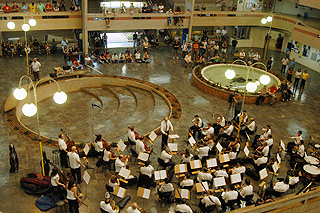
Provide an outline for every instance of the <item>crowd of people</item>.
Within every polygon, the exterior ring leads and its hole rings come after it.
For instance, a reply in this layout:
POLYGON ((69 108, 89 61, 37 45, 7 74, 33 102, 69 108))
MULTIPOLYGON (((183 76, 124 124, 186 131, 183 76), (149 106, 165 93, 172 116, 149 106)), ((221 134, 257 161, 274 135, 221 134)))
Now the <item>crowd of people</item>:
POLYGON ((24 12, 37 13, 50 12, 69 11, 71 12, 80 11, 80 9, 79 0, 73 0, 74 4, 72 4, 68 10, 66 5, 65 0, 61 0, 59 4, 56 0, 50 1, 48 0, 46 4, 42 3, 42 0, 37 3, 32 2, 30 5, 26 5, 25 1, 19 6, 14 0, 11 7, 6 1, 4 6, 0 5, 0 13, 9 13, 24 12))

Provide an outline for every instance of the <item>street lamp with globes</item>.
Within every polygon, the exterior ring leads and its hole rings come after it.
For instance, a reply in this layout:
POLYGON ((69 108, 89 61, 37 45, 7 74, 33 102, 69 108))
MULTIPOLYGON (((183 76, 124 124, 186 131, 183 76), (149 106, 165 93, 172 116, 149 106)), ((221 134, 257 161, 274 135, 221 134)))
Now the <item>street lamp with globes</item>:
MULTIPOLYGON (((41 159, 42 174, 45 175, 43 158, 42 149, 41 137, 40 133, 39 120, 38 106, 37 99, 37 87, 41 81, 35 82, 34 82, 29 76, 25 75, 20 78, 19 84, 19 88, 14 89, 13 96, 18 100, 24 100, 28 95, 28 102, 22 106, 22 112, 25 116, 30 117, 36 115, 37 123, 38 137, 40 149, 41 159), (28 91, 27 93, 26 89, 21 86, 21 83, 23 78, 28 78, 30 82, 28 87, 28 91), (31 86, 33 89, 34 103, 31 103, 30 96, 30 92, 31 86)), ((53 96, 54 101, 58 104, 62 104, 66 102, 67 100, 67 96, 65 92, 61 91, 60 86, 56 80, 52 79, 49 79, 56 83, 58 90, 53 96)))

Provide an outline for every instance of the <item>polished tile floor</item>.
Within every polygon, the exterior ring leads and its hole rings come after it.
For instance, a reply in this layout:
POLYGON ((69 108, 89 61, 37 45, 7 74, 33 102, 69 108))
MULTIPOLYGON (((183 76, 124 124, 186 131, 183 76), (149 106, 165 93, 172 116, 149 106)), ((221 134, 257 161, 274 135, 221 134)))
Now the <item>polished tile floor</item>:
MULTIPOLYGON (((226 114, 228 107, 227 101, 207 94, 192 85, 191 78, 191 70, 185 69, 184 64, 181 60, 172 60, 172 47, 162 47, 150 50, 151 64, 138 64, 134 63, 126 64, 102 65, 96 66, 97 70, 107 75, 119 75, 132 77, 145 80, 159 85, 171 91, 181 102, 183 111, 181 119, 172 121, 175 128, 175 132, 181 136, 178 141, 180 152, 186 147, 187 129, 186 125, 191 125, 191 120, 195 114, 200 115, 205 122, 211 121, 220 113, 226 114)), ((281 139, 286 143, 290 141, 289 136, 295 135, 298 130, 302 130, 305 141, 308 143, 310 134, 318 141, 320 137, 319 128, 317 122, 317 117, 319 113, 319 104, 320 100, 319 87, 320 74, 308 68, 311 77, 307 80, 305 92, 297 93, 295 98, 289 102, 277 102, 272 107, 266 103, 262 106, 244 105, 250 117, 255 117, 260 132, 262 127, 268 124, 272 127, 275 145, 271 155, 275 157, 276 148, 281 139)), ((21 188, 19 182, 20 178, 30 172, 40 172, 40 163, 39 148, 37 144, 14 133, 7 125, 4 116, 0 121, 0 133, 1 137, 0 150, 0 193, 2 200, 0 204, 0 211, 7 213, 26 212, 39 212, 34 203, 37 197, 25 194, 21 188), (9 174, 9 155, 8 144, 15 144, 20 163, 19 173, 9 174)), ((0 74, 1 106, 2 112, 4 103, 7 97, 18 84, 19 78, 27 72, 24 67, 26 58, 13 58, 0 58, 0 64, 2 68, 0 74)), ((99 170, 88 170, 92 180, 88 186, 83 183, 79 186, 86 196, 84 201, 89 207, 81 205, 80 212, 99 212, 99 202, 104 198, 106 178, 99 170)), ((150 212, 167 212, 173 206, 166 205, 162 208, 157 199, 156 190, 152 189, 150 200, 144 200, 136 196, 136 189, 133 185, 127 192, 132 198, 128 205, 135 201, 144 209, 150 212)), ((45 116, 51 128, 57 128, 56 132, 51 130, 48 134, 53 137, 59 134, 59 130, 65 118, 58 119, 52 115, 53 108, 47 100, 40 105, 41 116, 45 116), (45 111, 46 107, 50 108, 45 111)), ((64 61, 62 55, 37 56, 42 64, 41 71, 41 76, 47 75, 57 66, 64 66, 64 61)), ((280 61, 284 54, 270 50, 269 55, 274 58, 273 71, 280 72, 280 61)), ((78 130, 72 133, 75 138, 87 131, 90 122, 87 117, 87 121, 77 125, 78 130)), ((126 139, 125 133, 119 134, 116 129, 111 132, 105 132, 104 137, 109 140, 113 134, 119 139, 126 139)), ((151 156, 152 165, 157 168, 156 160, 159 155, 160 139, 155 142, 156 155, 151 156)), ((284 177, 288 168, 288 162, 286 157, 278 176, 284 177)), ((193 194, 192 200, 187 202, 195 211, 200 212, 197 207, 198 201, 193 194)), ((154 126, 158 125, 166 111, 165 109, 158 117, 152 116, 154 126)), ((143 125, 138 125, 137 130, 142 134, 148 131, 150 127, 143 125)), ((130 167, 133 174, 138 175, 138 169, 131 161, 130 167)), ((78 94, 70 94, 70 100, 82 104, 81 100, 76 101, 78 94)), ((76 110, 66 113, 71 120, 76 110)), ((51 148, 45 147, 49 157, 52 158, 51 148)), ((124 49, 112 49, 111 53, 124 51, 124 49)), ((175 155, 173 160, 179 163, 179 156, 175 155)), ((93 166, 96 159, 90 159, 90 166, 93 166)), ((121 122, 123 129, 127 127, 127 122, 121 122)), ((257 191, 257 182, 253 181, 255 186, 254 190, 257 191)), ((271 175, 265 180, 270 183, 271 175)), ((84 100, 91 98, 83 95, 84 100)), ((298 64, 297 68, 306 68, 298 64)), ((25 121, 32 126, 31 121, 25 121)), ((73 126, 65 125, 67 129, 73 126)), ((173 178, 176 185, 178 180, 173 178)), ((162 111, 162 107, 156 109, 162 111)), ((245 156, 241 152, 240 157, 245 156)), ((80 112, 85 113, 85 109, 80 112)), ((98 121, 103 122, 103 119, 98 121)))

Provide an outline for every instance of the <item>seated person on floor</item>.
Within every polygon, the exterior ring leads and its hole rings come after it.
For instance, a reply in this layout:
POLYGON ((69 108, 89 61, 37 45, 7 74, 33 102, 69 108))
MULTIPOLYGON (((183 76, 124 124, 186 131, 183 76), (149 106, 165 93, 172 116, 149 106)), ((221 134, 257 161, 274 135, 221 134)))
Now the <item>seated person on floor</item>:
POLYGON ((112 57, 112 63, 118 63, 119 61, 119 59, 116 53, 114 53, 114 55, 112 57))
POLYGON ((220 63, 220 58, 219 53, 217 53, 211 56, 213 57, 210 58, 210 62, 215 63, 220 63))
POLYGON ((193 63, 191 55, 191 53, 190 53, 186 55, 184 59, 184 60, 186 64, 186 66, 187 68, 191 68, 193 63))
POLYGON ((106 51, 105 58, 106 63, 110 64, 111 62, 111 56, 108 51, 107 53, 106 51))
POLYGON ((143 61, 145 63, 150 63, 148 52, 146 52, 148 51, 144 52, 143 61))
POLYGON ((88 56, 90 55, 86 54, 85 59, 85 65, 89 65, 93 67, 94 67, 93 60, 88 56))
POLYGON ((100 54, 99 58, 99 62, 102 64, 106 62, 106 59, 104 55, 102 54, 100 54))
POLYGON ((142 63, 141 55, 139 51, 138 50, 135 54, 135 61, 138 63, 142 63))
POLYGON ((133 62, 132 56, 131 53, 126 53, 126 62, 130 63, 133 62))
POLYGON ((72 59, 68 60, 67 64, 73 72, 74 69, 76 69, 74 65, 73 64, 72 59))
POLYGON ((73 65, 75 69, 83 69, 82 65, 76 60, 74 60, 73 65))
POLYGON ((122 52, 119 57, 119 61, 120 63, 124 63, 126 58, 125 57, 125 56, 122 52))

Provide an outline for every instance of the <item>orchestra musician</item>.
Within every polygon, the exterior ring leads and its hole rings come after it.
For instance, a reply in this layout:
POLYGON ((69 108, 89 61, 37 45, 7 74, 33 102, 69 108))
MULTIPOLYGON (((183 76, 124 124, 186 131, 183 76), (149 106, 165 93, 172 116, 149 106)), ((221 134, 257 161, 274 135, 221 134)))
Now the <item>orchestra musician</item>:
POLYGON ((163 121, 161 123, 161 128, 160 128, 162 135, 162 145, 161 143, 162 150, 166 149, 166 147, 168 143, 168 139, 169 131, 171 130, 173 133, 174 129, 173 131, 173 126, 171 122, 168 117, 165 117, 163 121))
POLYGON ((214 171, 214 176, 217 177, 225 177, 227 179, 229 176, 225 169, 220 169, 222 168, 219 164, 218 167, 216 171, 215 173, 214 171))
POLYGON ((96 137, 95 141, 94 146, 95 151, 98 153, 98 156, 103 156, 103 151, 104 151, 102 139, 102 135, 100 134, 99 133, 96 137))
POLYGON ((136 153, 139 154, 141 152, 145 152, 149 154, 151 154, 151 152, 147 145, 143 142, 144 138, 145 137, 141 137, 141 138, 136 140, 136 153))
POLYGON ((287 191, 288 191, 289 187, 289 178, 287 177, 283 180, 285 181, 280 181, 276 183, 273 184, 273 187, 268 187, 265 191, 262 196, 263 199, 268 196, 271 195, 277 196, 278 197, 280 196, 287 191))
POLYGON ((241 115, 242 117, 241 124, 239 125, 242 125, 248 121, 248 115, 246 111, 247 110, 243 110, 243 112, 240 112, 236 117, 235 121, 239 124, 240 120, 241 115))
POLYGON ((260 171, 265 164, 267 164, 268 160, 268 157, 264 156, 254 155, 252 155, 252 164, 255 168, 256 171, 260 171))
POLYGON ((292 153, 292 148, 293 150, 294 146, 299 145, 299 141, 303 140, 302 135, 302 131, 298 131, 298 132, 295 136, 291 137, 288 138, 294 139, 294 142, 290 142, 287 144, 287 148, 289 153, 292 153))
POLYGON ((106 165, 110 165, 110 170, 112 170, 113 171, 115 166, 114 163, 115 165, 115 160, 117 159, 115 155, 113 154, 111 150, 111 146, 107 146, 104 150, 103 153, 103 157, 102 159, 104 164, 106 165))
POLYGON ((68 152, 69 161, 71 169, 71 172, 73 177, 76 182, 76 179, 79 185, 82 182, 81 177, 81 166, 85 168, 85 167, 86 166, 81 163, 79 155, 75 152, 77 151, 76 146, 72 146, 71 148, 71 152, 68 152))
POLYGON ((154 180, 153 175, 154 169, 151 164, 150 166, 150 161, 146 161, 142 167, 140 168, 140 172, 138 186, 139 187, 147 188, 148 189, 154 184, 154 180))
POLYGON ((193 121, 192 119, 193 126, 190 127, 190 131, 192 131, 193 138, 197 137, 196 136, 197 133, 198 139, 201 139, 202 138, 201 134, 201 130, 199 130, 203 127, 203 123, 201 118, 197 115, 195 115, 193 121))
POLYGON ((112 190, 108 190, 112 193, 114 191, 116 186, 120 186, 120 182, 116 175, 111 175, 110 179, 109 180, 107 185, 110 187, 111 187, 112 190))
POLYGON ((79 203, 81 203, 82 202, 78 195, 77 187, 74 181, 72 180, 70 180, 66 185, 66 187, 65 187, 67 191, 67 197, 66 197, 69 204, 69 212, 72 212, 79 213, 79 203))
POLYGON ((292 151, 293 152, 289 153, 291 156, 291 157, 290 161, 294 161, 293 160, 298 158, 299 160, 299 158, 302 159, 305 157, 305 151, 304 142, 305 141, 301 140, 299 141, 299 145, 296 145, 292 151))
POLYGON ((231 149, 231 148, 234 149, 238 154, 240 150, 240 139, 239 138, 235 138, 235 141, 229 143, 228 148, 231 149))
POLYGON ((191 177, 190 173, 186 173, 184 178, 180 184, 180 185, 182 189, 187 188, 192 188, 194 183, 194 181, 191 177))
POLYGON ((173 169, 173 167, 175 164, 176 163, 172 162, 172 156, 173 158, 172 152, 169 148, 168 146, 167 148, 162 151, 160 155, 160 156, 159 160, 160 158, 163 162, 165 166, 171 166, 173 169))
POLYGON ((50 173, 51 179, 51 185, 53 189, 53 192, 59 195, 60 198, 64 199, 63 192, 64 187, 65 189, 65 185, 59 182, 60 179, 59 174, 59 169, 56 167, 55 166, 52 170, 51 175, 50 173))
POLYGON ((256 126, 254 118, 250 118, 249 122, 247 123, 245 123, 245 128, 242 130, 240 130, 240 135, 244 135, 243 136, 247 134, 249 135, 253 135, 255 131, 256 126))
POLYGON ((240 160, 237 162, 238 166, 239 167, 235 167, 231 169, 230 169, 232 174, 244 174, 246 170, 246 168, 243 164, 242 160, 240 160))
POLYGON ((263 141, 267 139, 268 137, 268 135, 272 135, 271 127, 270 125, 266 125, 266 126, 267 127, 262 129, 262 134, 260 135, 257 134, 255 137, 255 138, 251 146, 251 147, 256 148, 258 141, 263 141))
POLYGON ((219 130, 223 132, 223 133, 218 135, 217 139, 216 140, 217 143, 222 137, 225 138, 230 139, 231 135, 233 131, 234 127, 231 122, 232 121, 228 121, 227 124, 228 125, 224 127, 219 130))
POLYGON ((126 156, 126 158, 122 155, 120 155, 120 156, 116 158, 115 163, 115 169, 116 173, 119 173, 122 167, 127 167, 128 162, 128 158, 126 156))
POLYGON ((129 127, 128 134, 128 140, 131 145, 136 145, 136 139, 137 139, 135 135, 135 127, 130 127, 129 125, 128 129, 129 127))
POLYGON ((175 211, 175 212, 188 213, 193 213, 192 209, 186 204, 186 200, 184 197, 182 200, 181 198, 181 203, 177 205, 176 204, 175 211))
POLYGON ((181 163, 184 163, 189 164, 193 157, 193 154, 190 153, 189 149, 187 149, 186 148, 185 153, 179 153, 182 155, 181 159, 182 157, 181 163))
POLYGON ((201 133, 205 140, 209 140, 209 139, 213 138, 214 132, 214 128, 213 128, 211 123, 208 123, 207 126, 207 128, 203 128, 199 129, 201 130, 201 133))
POLYGON ((218 197, 214 196, 214 191, 213 189, 209 189, 208 192, 208 196, 206 196, 200 201, 199 206, 202 212, 213 212, 215 208, 216 209, 219 210, 221 206, 221 203, 218 197))
POLYGON ((133 206, 128 207, 126 211, 128 213, 140 213, 140 210, 138 210, 138 205, 135 201, 132 205, 133 206))
POLYGON ((202 160, 200 161, 204 161, 209 158, 209 153, 210 149, 206 143, 201 142, 200 145, 201 146, 197 149, 198 155, 197 154, 196 158, 202 160))
POLYGON ((208 181, 206 182, 210 183, 211 183, 211 182, 213 178, 213 177, 209 171, 208 168, 204 167, 203 166, 202 171, 199 172, 197 177, 197 181, 200 182, 208 181))
POLYGON ((268 157, 269 155, 269 150, 270 152, 269 147, 267 144, 268 143, 263 142, 262 141, 261 146, 258 147, 255 151, 255 153, 256 155, 262 157, 260 156, 268 157))
POLYGON ((238 204, 239 208, 240 207, 239 192, 235 190, 235 186, 234 185, 230 185, 230 189, 227 189, 225 193, 223 194, 221 198, 223 199, 221 199, 222 209, 224 210, 226 209, 226 205, 227 205, 229 201, 233 201, 236 200, 238 204))
POLYGON ((168 178, 165 178, 164 180, 164 184, 160 186, 158 190, 159 196, 160 197, 166 196, 166 197, 166 199, 171 200, 173 196, 174 186, 173 188, 172 182, 171 184, 168 178), (169 195, 167 196, 165 195, 169 195))
POLYGON ((104 199, 106 200, 100 202, 100 210, 104 213, 116 213, 117 211, 117 210, 112 208, 110 203, 110 199, 108 198, 104 199))
POLYGON ((63 166, 67 168, 69 167, 68 162, 68 157, 67 153, 68 155, 67 145, 65 141, 65 136, 62 134, 60 134, 58 139, 59 150, 60 156, 61 166, 63 166))
POLYGON ((249 179, 245 179, 245 183, 241 186, 240 194, 240 198, 241 200, 245 200, 246 196, 249 196, 253 194, 253 186, 251 184, 249 179))
POLYGON ((214 130, 214 134, 217 135, 219 134, 219 130, 224 127, 225 127, 226 123, 225 119, 222 114, 219 114, 219 117, 215 120, 218 121, 214 124, 213 125, 214 130))

